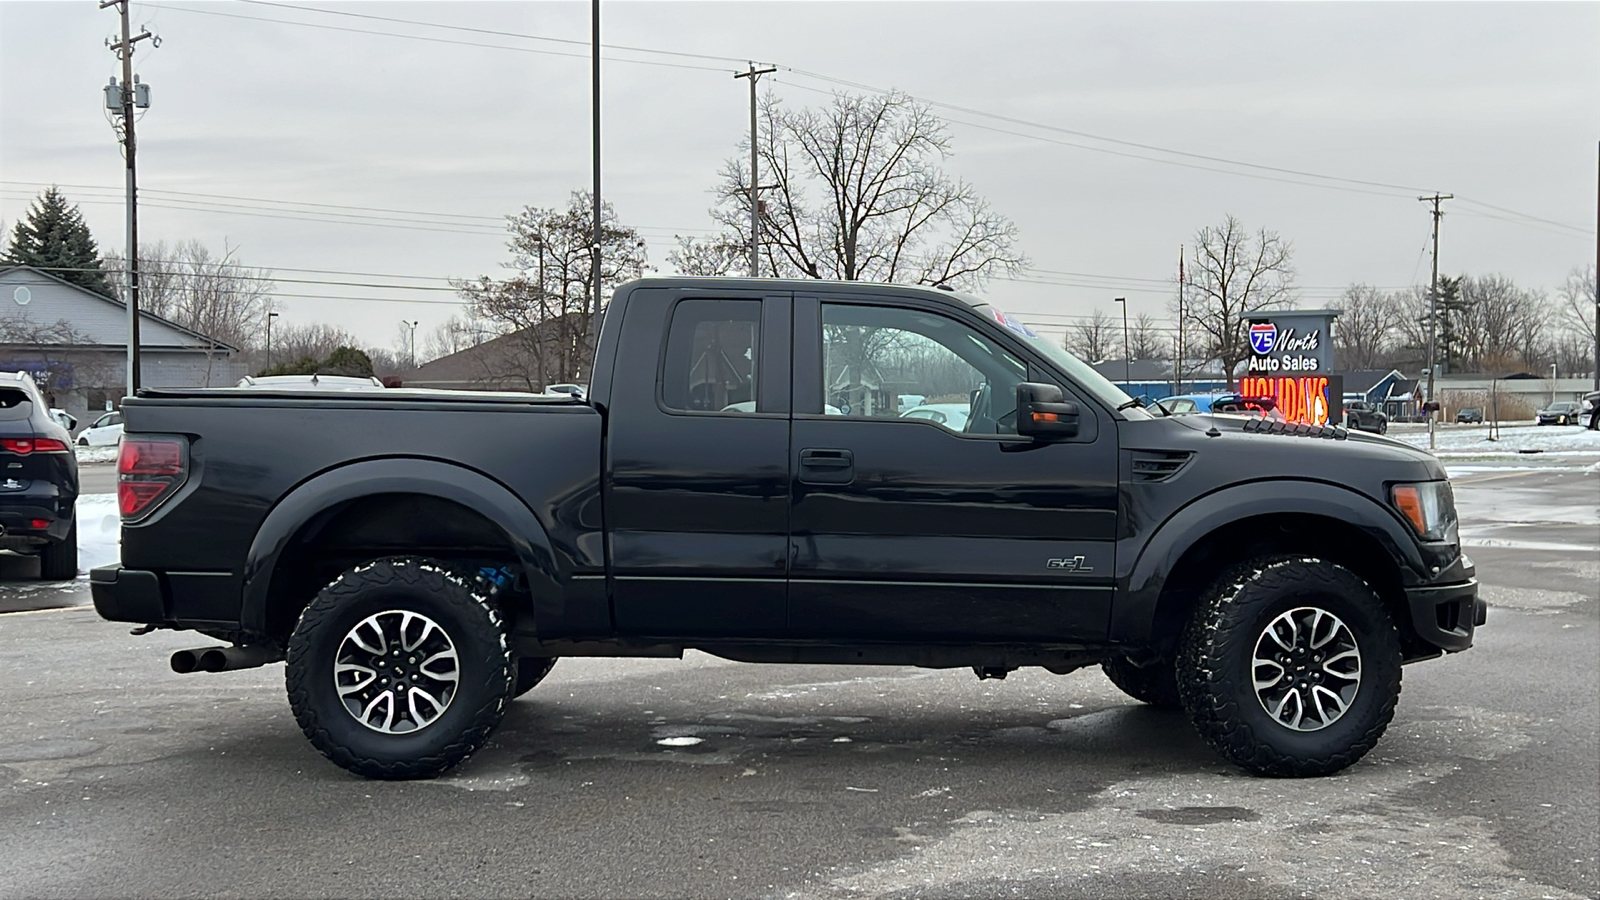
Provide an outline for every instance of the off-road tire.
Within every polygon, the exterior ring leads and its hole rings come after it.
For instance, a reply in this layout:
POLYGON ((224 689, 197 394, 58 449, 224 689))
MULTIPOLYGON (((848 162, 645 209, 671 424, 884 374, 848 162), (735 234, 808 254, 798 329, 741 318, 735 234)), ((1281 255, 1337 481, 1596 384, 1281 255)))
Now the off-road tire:
POLYGON ((40 549, 40 579, 47 581, 64 581, 76 579, 78 572, 78 551, 76 522, 75 521, 63 541, 47 543, 40 549))
POLYGON ((1324 560, 1293 555, 1262 558, 1229 571, 1201 598, 1182 637, 1177 658, 1178 688, 1183 705, 1202 738, 1229 761, 1255 774, 1278 777, 1326 776, 1354 764, 1379 741, 1393 715, 1401 687, 1401 650, 1396 625, 1370 586, 1348 569, 1324 560), (1266 628, 1282 613, 1302 607, 1318 608, 1334 614, 1347 625, 1359 648, 1360 683, 1344 714, 1318 730, 1297 731, 1272 718, 1255 692, 1253 665, 1256 645, 1266 628))
POLYGON ((513 698, 519 697, 535 687, 546 677, 558 660, 558 657, 519 657, 516 662, 515 675, 515 686, 512 694, 513 698))
POLYGON ((348 570, 323 589, 300 616, 287 646, 286 684, 290 705, 304 734, 318 750, 339 766, 368 778, 397 780, 435 777, 463 761, 482 746, 502 719, 513 688, 513 658, 503 617, 488 595, 447 565, 431 560, 401 557, 376 560, 348 570), (374 730, 361 723, 342 705, 333 671, 340 646, 352 629, 368 617, 391 609, 427 615, 447 636, 456 650, 459 676, 453 697, 437 719, 409 733, 393 734, 374 730))
POLYGON ((1124 693, 1136 700, 1159 708, 1172 709, 1182 708, 1182 703, 1178 690, 1175 665, 1172 659, 1159 659, 1140 665, 1126 657, 1119 657, 1102 663, 1102 669, 1110 681, 1124 693))

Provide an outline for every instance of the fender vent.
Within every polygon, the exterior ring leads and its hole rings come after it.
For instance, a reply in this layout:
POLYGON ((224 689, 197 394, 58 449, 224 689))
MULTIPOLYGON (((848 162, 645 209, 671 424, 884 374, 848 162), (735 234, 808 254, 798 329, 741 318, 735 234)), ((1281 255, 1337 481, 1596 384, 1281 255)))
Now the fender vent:
POLYGON ((1134 482, 1160 482, 1169 480, 1177 474, 1187 465, 1193 454, 1189 451, 1168 451, 1136 450, 1131 453, 1131 477, 1134 482))
POLYGON ((1275 434, 1289 436, 1344 440, 1348 438, 1349 431, 1342 426, 1330 425, 1317 425, 1287 422, 1262 418, 1250 418, 1242 427, 1242 431, 1250 433, 1275 434))

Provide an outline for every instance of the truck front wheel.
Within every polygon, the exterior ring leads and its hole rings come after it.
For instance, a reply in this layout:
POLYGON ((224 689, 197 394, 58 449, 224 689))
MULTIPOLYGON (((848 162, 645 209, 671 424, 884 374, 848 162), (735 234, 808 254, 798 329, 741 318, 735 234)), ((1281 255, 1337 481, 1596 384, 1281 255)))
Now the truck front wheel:
POLYGON ((488 596, 446 565, 416 558, 386 558, 347 571, 321 591, 301 615, 288 643, 287 688, 291 707, 304 734, 330 761, 368 778, 405 779, 433 777, 457 765, 482 746, 501 719, 513 690, 513 659, 503 618, 488 596))
POLYGON ((1350 570, 1322 559, 1272 556, 1241 566, 1219 580, 1203 597, 1182 638, 1177 661, 1178 689, 1184 706, 1202 737, 1228 760, 1258 775, 1297 777, 1328 775, 1354 763, 1374 746, 1391 720, 1400 690, 1402 656, 1396 627, 1372 588, 1350 570))

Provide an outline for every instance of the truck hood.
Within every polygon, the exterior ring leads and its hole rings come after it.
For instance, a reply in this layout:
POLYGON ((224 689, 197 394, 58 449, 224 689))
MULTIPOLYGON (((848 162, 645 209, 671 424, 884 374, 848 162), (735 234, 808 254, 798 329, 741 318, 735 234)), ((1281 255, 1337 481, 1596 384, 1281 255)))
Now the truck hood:
POLYGON ((1244 481, 1260 478, 1306 478, 1346 484, 1438 480, 1448 477, 1437 459, 1425 451, 1394 439, 1333 426, 1299 426, 1257 418, 1220 414, 1163 417, 1122 423, 1123 448, 1192 452, 1238 470, 1244 481))

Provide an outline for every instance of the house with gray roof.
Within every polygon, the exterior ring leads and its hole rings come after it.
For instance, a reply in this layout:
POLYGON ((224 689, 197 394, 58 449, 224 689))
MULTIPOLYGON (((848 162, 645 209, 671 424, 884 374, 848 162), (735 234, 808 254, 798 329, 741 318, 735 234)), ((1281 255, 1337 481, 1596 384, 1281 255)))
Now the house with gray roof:
MULTIPOLYGON (((126 393, 127 305, 28 266, 0 266, 0 371, 23 371, 30 374, 51 403, 85 422, 89 412, 113 408, 126 393)), ((156 388, 183 388, 231 386, 247 372, 237 348, 143 311, 140 316, 141 386, 156 388)))

